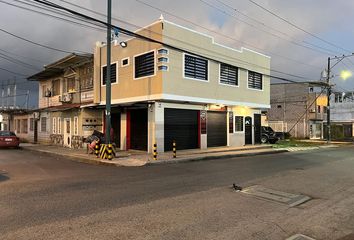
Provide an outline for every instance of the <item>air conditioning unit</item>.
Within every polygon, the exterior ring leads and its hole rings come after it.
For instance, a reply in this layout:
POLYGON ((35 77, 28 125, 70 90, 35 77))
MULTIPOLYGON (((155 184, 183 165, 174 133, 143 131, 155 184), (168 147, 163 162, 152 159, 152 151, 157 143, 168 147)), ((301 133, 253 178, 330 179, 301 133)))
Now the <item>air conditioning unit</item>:
POLYGON ((51 97, 51 92, 48 88, 47 90, 45 90, 44 96, 47 97, 51 97))
POLYGON ((66 93, 60 96, 59 97, 59 101, 65 103, 71 102, 72 100, 72 95, 68 93, 66 93))

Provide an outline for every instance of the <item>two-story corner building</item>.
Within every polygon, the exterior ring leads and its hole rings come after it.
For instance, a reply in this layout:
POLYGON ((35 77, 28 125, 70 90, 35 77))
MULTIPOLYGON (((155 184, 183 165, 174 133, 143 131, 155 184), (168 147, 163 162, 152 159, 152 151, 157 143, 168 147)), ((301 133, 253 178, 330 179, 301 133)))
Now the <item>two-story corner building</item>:
POLYGON ((353 139, 354 135, 354 92, 349 91, 347 92, 334 92, 331 97, 330 105, 331 107, 331 133, 332 139, 353 139))
POLYGON ((271 95, 271 109, 268 110, 267 116, 268 124, 277 132, 290 132, 292 137, 299 138, 322 139, 323 137, 324 124, 326 124, 327 112, 327 98, 326 93, 323 93, 319 82, 318 84, 314 83, 281 83, 271 84, 271 95))
MULTIPOLYGON (((186 28, 164 20, 160 20, 135 32, 140 35, 156 41, 151 41, 137 37, 129 40, 123 46, 117 42, 112 43, 112 108, 111 118, 116 142, 121 149, 137 149, 151 152, 155 142, 159 152, 172 150, 173 141, 175 141, 178 149, 192 149, 222 146, 242 146, 246 144, 255 144, 260 142, 261 110, 270 107, 269 87, 270 83, 270 57, 264 55, 245 48, 238 50, 215 43, 212 37, 186 28)), ((94 55, 94 103, 103 106, 106 102, 106 46, 98 43, 94 55)))
POLYGON ((102 113, 88 108, 82 107, 93 103, 93 54, 81 54, 73 53, 49 65, 45 66, 44 70, 28 78, 30 80, 39 82, 39 111, 34 113, 34 127, 37 134, 36 140, 39 142, 77 148, 81 147, 83 138, 91 134, 94 129, 102 131, 102 113))

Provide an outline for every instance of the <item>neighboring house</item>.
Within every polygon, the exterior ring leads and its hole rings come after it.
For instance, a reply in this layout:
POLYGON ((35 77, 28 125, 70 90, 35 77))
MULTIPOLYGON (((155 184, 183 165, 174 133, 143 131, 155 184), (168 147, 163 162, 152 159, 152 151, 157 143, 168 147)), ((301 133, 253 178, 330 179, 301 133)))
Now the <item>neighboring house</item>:
MULTIPOLYGON (((270 107, 270 57, 245 48, 238 50, 215 43, 212 37, 186 28, 164 20, 161 20, 135 32, 141 35, 157 40, 157 42, 133 38, 126 42, 127 46, 122 47, 116 42, 112 42, 112 74, 111 78, 112 86, 112 124, 114 131, 115 141, 122 150, 133 149, 151 152, 155 142, 159 152, 172 151, 172 141, 176 141, 177 149, 191 149, 221 146, 240 146, 260 143, 261 111, 270 107)), ((97 43, 94 55, 94 103, 99 107, 104 107, 106 103, 106 45, 97 43)))
POLYGON ((34 130, 31 124, 30 118, 31 119, 33 115, 33 114, 31 110, 24 109, 20 109, 14 108, 16 109, 5 109, 0 115, 0 123, 1 127, 0 130, 5 130, 12 131, 20 138, 21 142, 34 142, 34 130))
POLYGON ((325 92, 321 93, 320 83, 280 83, 276 84, 272 84, 270 88, 271 104, 271 108, 268 112, 267 116, 268 124, 277 132, 290 132, 292 137, 299 138, 322 139, 324 135, 323 132, 325 122, 326 124, 327 110, 327 97, 325 92))
POLYGON ((39 82, 39 108, 34 115, 34 128, 37 129, 38 136, 36 138, 38 142, 58 145, 62 146, 78 148, 82 147, 84 137, 91 135, 94 129, 102 131, 102 112, 82 107, 92 104, 93 100, 93 58, 92 54, 79 54, 73 53, 49 65, 45 66, 44 70, 28 78, 30 80, 39 82))
POLYGON ((333 139, 353 139, 354 134, 353 130, 354 120, 354 92, 336 92, 332 94, 330 103, 331 107, 331 135, 333 139))

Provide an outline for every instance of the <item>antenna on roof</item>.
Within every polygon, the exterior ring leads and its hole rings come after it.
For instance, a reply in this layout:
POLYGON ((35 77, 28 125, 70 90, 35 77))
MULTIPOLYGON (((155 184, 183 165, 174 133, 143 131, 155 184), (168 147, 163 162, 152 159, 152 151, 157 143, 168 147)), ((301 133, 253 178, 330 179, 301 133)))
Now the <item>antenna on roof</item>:
POLYGON ((164 20, 163 14, 161 14, 159 20, 162 21, 164 20))

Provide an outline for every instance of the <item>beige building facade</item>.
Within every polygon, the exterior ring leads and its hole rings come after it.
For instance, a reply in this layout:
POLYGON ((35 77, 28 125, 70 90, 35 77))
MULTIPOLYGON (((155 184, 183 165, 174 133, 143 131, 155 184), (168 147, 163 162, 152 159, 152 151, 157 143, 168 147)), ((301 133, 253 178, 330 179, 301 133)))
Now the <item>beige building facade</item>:
MULTIPOLYGON (((151 152, 155 143, 159 152, 170 151, 174 141, 179 149, 207 148, 221 146, 240 146, 260 143, 261 111, 270 107, 270 57, 245 48, 235 49, 218 44, 211 37, 164 20, 160 20, 136 32, 139 36, 128 40, 123 48, 117 41, 112 43, 111 69, 112 95, 112 123, 115 141, 122 150, 133 149, 151 152), (141 35, 154 40, 141 39, 141 35)), ((94 54, 94 79, 93 105, 97 108, 105 106, 106 102, 105 74, 106 70, 106 45, 97 43, 94 54)))

